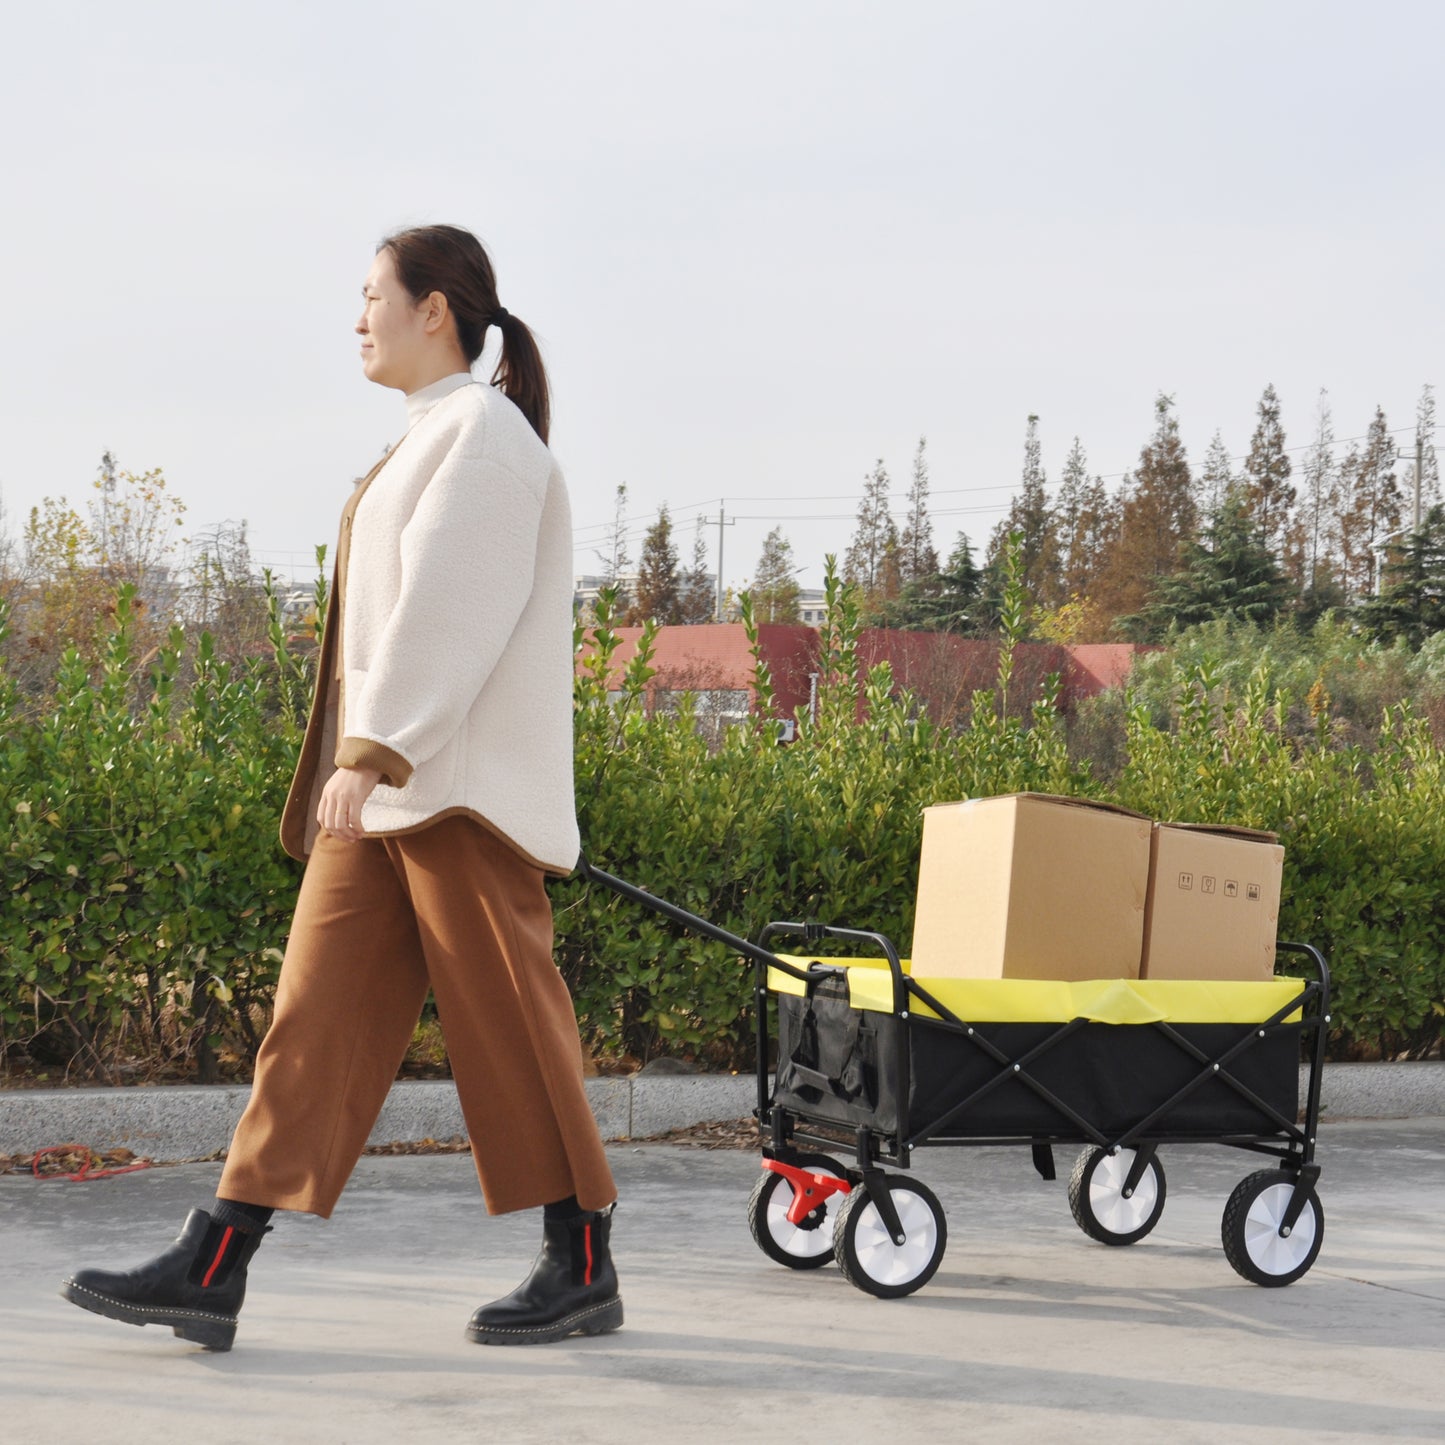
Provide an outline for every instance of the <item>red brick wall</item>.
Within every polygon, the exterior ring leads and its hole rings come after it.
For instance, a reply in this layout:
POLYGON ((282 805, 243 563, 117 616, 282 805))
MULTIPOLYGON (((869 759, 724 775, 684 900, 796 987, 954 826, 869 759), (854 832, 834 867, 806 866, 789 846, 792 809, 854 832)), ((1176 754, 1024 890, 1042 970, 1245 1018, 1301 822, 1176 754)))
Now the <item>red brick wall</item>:
MULTIPOLYGON (((869 629, 860 634, 859 657, 868 667, 887 660, 898 683, 918 692, 944 715, 965 704, 974 691, 995 685, 999 644, 940 633, 869 629)), ((702 624, 659 628, 652 662, 657 674, 651 686, 671 691, 718 689, 751 691, 753 663, 742 624, 702 624)), ((1015 650, 1014 701, 1024 709, 1033 702, 1046 675, 1057 671, 1063 678, 1063 706, 1071 709, 1079 700, 1125 681, 1138 648, 1130 644, 1060 645, 1024 643, 1015 650)), ((779 715, 787 717, 809 701, 810 675, 820 669, 818 630, 804 625, 763 624, 759 629, 759 646, 772 674, 779 715)), ((621 641, 612 659, 617 679, 635 654, 641 627, 615 628, 621 641)))

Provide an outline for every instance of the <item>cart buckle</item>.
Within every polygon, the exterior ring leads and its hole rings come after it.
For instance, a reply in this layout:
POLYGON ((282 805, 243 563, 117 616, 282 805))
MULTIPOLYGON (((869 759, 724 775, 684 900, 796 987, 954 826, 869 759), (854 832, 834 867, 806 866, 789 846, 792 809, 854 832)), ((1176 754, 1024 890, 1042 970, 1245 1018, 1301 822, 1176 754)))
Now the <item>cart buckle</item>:
POLYGON ((778 1174, 788 1181, 793 1189, 793 1199, 787 1213, 788 1223, 798 1226, 834 1194, 849 1194, 853 1187, 848 1180, 814 1172, 798 1166, 789 1165, 776 1159, 766 1158, 761 1161, 761 1168, 778 1174))

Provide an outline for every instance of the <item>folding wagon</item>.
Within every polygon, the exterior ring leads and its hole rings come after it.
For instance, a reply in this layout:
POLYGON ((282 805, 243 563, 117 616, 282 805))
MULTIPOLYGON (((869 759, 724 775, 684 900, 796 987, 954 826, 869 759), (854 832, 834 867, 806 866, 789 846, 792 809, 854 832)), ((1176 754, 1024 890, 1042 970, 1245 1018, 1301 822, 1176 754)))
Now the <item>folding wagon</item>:
POLYGON ((1073 1218, 1089 1237, 1114 1247, 1136 1243, 1157 1225, 1167 1197, 1161 1146, 1217 1143, 1279 1161, 1242 1179, 1224 1206, 1221 1229, 1225 1256, 1241 1277, 1263 1286, 1286 1286, 1306 1274, 1320 1251, 1324 1228, 1315 1155, 1330 978, 1324 954, 1309 944, 1279 943, 1279 953, 1299 957, 1305 977, 1246 983, 1124 979, 1074 983, 1021 980, 914 979, 891 941, 879 933, 809 923, 771 922, 754 944, 584 862, 584 875, 696 932, 724 943, 754 963, 762 1172, 747 1204, 752 1235, 767 1257, 792 1269, 810 1269, 835 1261, 852 1284, 879 1297, 904 1297, 927 1283, 941 1263, 948 1234, 943 1208, 928 1186, 904 1173, 921 1146, 1028 1145, 1040 1176, 1055 1179, 1054 1146, 1082 1145, 1066 1188, 1073 1218), (826 960, 773 952, 767 945, 777 938, 801 939, 805 949, 829 938, 869 956, 826 960), (777 1003, 776 1069, 770 1076, 770 1001, 777 1003), (1301 1041, 1307 1058, 1303 1121, 1299 1109, 1301 1041))

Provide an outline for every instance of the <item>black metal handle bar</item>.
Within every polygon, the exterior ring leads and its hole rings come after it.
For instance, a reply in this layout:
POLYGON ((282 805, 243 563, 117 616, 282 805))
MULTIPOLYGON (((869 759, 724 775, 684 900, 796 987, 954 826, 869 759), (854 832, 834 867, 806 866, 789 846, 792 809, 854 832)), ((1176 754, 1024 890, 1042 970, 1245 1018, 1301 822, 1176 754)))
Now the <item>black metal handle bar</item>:
MULTIPOLYGON (((690 912, 589 863, 583 855, 578 858, 577 871, 586 880, 600 883, 622 896, 694 932, 721 943, 757 964, 778 969, 803 982, 815 982, 819 977, 841 973, 841 969, 819 964, 807 970, 801 969, 763 948, 690 912)), ((774 931, 791 931, 802 933, 816 925, 792 924, 770 924, 763 937, 774 931)), ((851 935, 873 939, 876 935, 851 935)), ((828 930, 842 934, 845 930, 828 930)))

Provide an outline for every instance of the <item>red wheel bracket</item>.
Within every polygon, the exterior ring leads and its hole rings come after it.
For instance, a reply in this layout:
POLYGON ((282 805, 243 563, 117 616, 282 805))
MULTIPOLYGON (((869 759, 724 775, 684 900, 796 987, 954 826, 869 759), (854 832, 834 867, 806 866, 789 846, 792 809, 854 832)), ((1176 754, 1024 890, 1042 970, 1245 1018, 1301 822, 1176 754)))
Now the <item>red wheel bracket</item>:
POLYGON ((761 1162, 761 1169, 779 1174, 792 1185, 794 1196, 787 1213, 788 1222, 798 1225, 835 1193, 847 1195, 854 1187, 848 1180, 818 1173, 774 1159, 764 1158, 761 1162))

